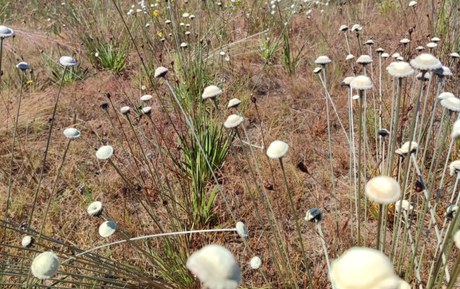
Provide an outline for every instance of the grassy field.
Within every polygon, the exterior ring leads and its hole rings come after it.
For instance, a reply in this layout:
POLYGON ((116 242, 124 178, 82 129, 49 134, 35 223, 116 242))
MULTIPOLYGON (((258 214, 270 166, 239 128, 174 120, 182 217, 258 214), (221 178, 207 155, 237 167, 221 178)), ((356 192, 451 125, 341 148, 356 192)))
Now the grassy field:
POLYGON ((0 288, 198 288, 221 289, 248 288, 415 289, 460 288, 460 241, 458 209, 460 113, 460 35, 459 4, 457 0, 425 1, 389 0, 333 1, 285 0, 170 0, 134 1, 116 0, 54 1, 32 0, 15 2, 0 0, 0 77, 0 202, 1 206, 0 243, 0 288))

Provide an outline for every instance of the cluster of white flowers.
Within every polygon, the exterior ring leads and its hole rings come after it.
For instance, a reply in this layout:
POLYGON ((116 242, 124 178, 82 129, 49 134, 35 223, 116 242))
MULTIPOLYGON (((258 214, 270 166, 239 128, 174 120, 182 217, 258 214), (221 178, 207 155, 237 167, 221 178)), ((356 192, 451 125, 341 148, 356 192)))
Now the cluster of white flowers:
MULTIPOLYGON (((142 0, 136 4, 132 4, 130 9, 127 11, 127 15, 133 15, 137 13, 140 13, 147 14, 147 9, 148 7, 144 0, 142 0)), ((153 7, 157 7, 160 5, 157 3, 152 3, 154 4, 150 4, 150 7, 155 8, 153 7)))

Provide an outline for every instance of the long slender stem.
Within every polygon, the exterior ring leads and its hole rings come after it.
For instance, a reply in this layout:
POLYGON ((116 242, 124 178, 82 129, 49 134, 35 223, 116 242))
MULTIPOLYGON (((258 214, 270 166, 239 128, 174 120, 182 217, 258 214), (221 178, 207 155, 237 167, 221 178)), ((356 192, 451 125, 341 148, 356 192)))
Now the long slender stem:
POLYGON ((68 68, 69 67, 65 66, 60 83, 58 92, 54 106, 50 123, 45 151, 41 166, 39 175, 39 179, 36 190, 34 194, 33 200, 32 207, 27 224, 29 227, 32 222, 33 217, 42 183, 44 177, 44 173, 50 145, 51 141, 51 137, 55 122, 55 118, 60 97, 65 77, 68 68))

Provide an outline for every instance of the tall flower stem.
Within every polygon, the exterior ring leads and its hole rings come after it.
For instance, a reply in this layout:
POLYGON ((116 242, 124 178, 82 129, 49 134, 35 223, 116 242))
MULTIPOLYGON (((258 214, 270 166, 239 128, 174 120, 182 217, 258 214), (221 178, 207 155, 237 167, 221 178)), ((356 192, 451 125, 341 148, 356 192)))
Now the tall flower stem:
POLYGON ((304 245, 301 233, 300 224, 298 218, 298 213, 295 207, 292 197, 291 191, 290 191, 286 175, 285 170, 283 163, 282 158, 279 158, 279 161, 282 172, 284 182, 286 190, 286 194, 288 195, 290 205, 293 216, 294 214, 295 224, 299 240, 301 251, 305 264, 306 267, 309 267, 308 262, 307 256, 304 245))
POLYGON ((31 212, 29 214, 29 218, 27 224, 28 228, 32 222, 33 217, 38 197, 44 177, 44 173, 50 145, 51 141, 51 137, 55 122, 55 118, 60 97, 65 78, 66 73, 69 67, 65 66, 60 83, 57 96, 55 102, 50 123, 44 156, 42 162, 41 168, 40 169, 39 178, 36 190, 33 199, 31 212))
POLYGON ((362 179, 361 181, 362 175, 362 142, 363 120, 363 101, 364 91, 359 89, 359 109, 358 142, 358 179, 357 183, 358 183, 357 206, 357 246, 361 246, 361 214, 362 216, 361 207, 361 191, 362 183, 361 185, 362 179))
MULTIPOLYGON (((19 117, 21 106, 23 93, 24 81, 24 72, 20 72, 20 91, 17 104, 17 108, 15 121, 13 131, 13 140, 11 150, 11 156, 9 165, 10 171, 9 169, 8 188, 7 194, 6 207, 4 217, 6 220, 8 217, 8 213, 11 201, 11 196, 13 185, 13 172, 15 153, 17 137, 17 129, 19 121, 19 117)), ((1 60, 0 61, 0 75, 1 73, 1 60)), ((0 56, 1 54, 1 48, 0 49, 0 56)), ((2 46, 0 42, 0 46, 2 46)), ((0 58, 1 59, 1 55, 0 58)))
POLYGON ((48 202, 46 207, 45 212, 41 220, 42 224, 41 224, 38 238, 40 238, 42 234, 44 228, 51 203, 55 195, 56 190, 58 181, 61 175, 62 169, 64 165, 69 148, 72 141, 70 138, 67 142, 59 167, 58 167, 51 191, 50 195, 48 197, 48 202))
MULTIPOLYGON (((329 104, 327 86, 326 69, 326 65, 323 63, 322 68, 323 82, 325 91, 326 113, 327 122, 328 138, 328 151, 330 170, 330 180, 332 185, 332 189, 334 200, 335 211, 336 233, 337 237, 339 237, 339 233, 338 210, 338 205, 336 187, 334 175, 334 169, 332 151, 332 137, 330 121, 330 117, 329 104)), ((289 197, 290 195, 288 191, 289 197)), ((287 182, 286 185, 287 187, 287 182)))

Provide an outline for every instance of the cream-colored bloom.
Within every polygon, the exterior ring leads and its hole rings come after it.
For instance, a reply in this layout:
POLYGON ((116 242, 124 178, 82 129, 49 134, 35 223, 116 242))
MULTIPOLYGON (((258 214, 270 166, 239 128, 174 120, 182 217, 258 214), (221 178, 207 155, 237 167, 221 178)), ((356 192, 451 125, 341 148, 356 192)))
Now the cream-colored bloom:
POLYGON ((460 160, 454 160, 456 161, 452 161, 449 166, 450 174, 452 177, 454 174, 458 174, 460 171, 460 160))
POLYGON ((418 143, 413 141, 414 142, 405 142, 400 148, 400 150, 401 154, 405 155, 409 153, 409 146, 410 148, 410 153, 411 153, 415 152, 418 148, 418 143))
POLYGON ((369 77, 362 75, 358 75, 360 76, 356 76, 350 84, 351 88, 358 90, 367 90, 372 88, 373 86, 371 79, 369 77))
POLYGON ((103 237, 109 237, 113 234, 115 233, 117 225, 116 224, 113 220, 109 220, 104 222, 99 226, 99 235, 103 237))
POLYGON ((410 61, 410 63, 415 69, 422 70, 433 70, 442 67, 441 61, 431 54, 426 53, 422 53, 415 58, 410 61))
POLYGON ((251 258, 250 263, 250 267, 255 270, 259 269, 262 264, 261 258, 258 256, 254 256, 256 257, 251 258))
POLYGON ((440 104, 445 108, 451 111, 458 112, 460 111, 460 99, 456 97, 449 97, 442 100, 441 100, 440 104))
POLYGON ((243 222, 240 221, 236 223, 235 228, 238 234, 241 238, 245 238, 248 237, 248 230, 246 226, 243 222))
POLYGON ((242 116, 234 114, 233 114, 229 116, 228 117, 224 123, 224 127, 230 129, 230 128, 234 128, 240 125, 244 120, 244 119, 242 116))
POLYGON ((324 65, 325 65, 331 62, 331 59, 327 56, 320 56, 315 60, 315 64, 324 65))
POLYGON ((269 146, 266 153, 269 158, 275 159, 279 159, 285 156, 288 151, 289 146, 288 145, 288 144, 284 142, 279 140, 274 140, 269 146))
POLYGON ((161 66, 157 68, 156 68, 154 73, 154 77, 157 78, 161 77, 165 77, 168 72, 168 69, 165 67, 161 66))
POLYGON ((388 73, 392 76, 395 77, 400 78, 404 78, 409 76, 413 74, 414 72, 413 68, 409 65, 409 63, 402 61, 398 61, 400 62, 392 62, 387 68, 388 73))
POLYGON ((27 235, 22 238, 21 243, 22 247, 28 248, 31 247, 34 242, 34 238, 32 236, 28 235, 27 235))
POLYGON ((236 289, 241 282, 241 270, 234 257, 229 250, 219 245, 208 245, 193 253, 187 260, 186 267, 201 281, 205 288, 212 289, 236 289))
POLYGON ((394 179, 390 177, 386 176, 379 176, 375 177, 368 181, 365 187, 365 193, 368 198, 380 204, 388 204, 396 202, 400 198, 401 194, 401 189, 399 183, 394 179))
POLYGON ((393 287, 387 287, 390 288, 395 288, 399 285, 400 279, 394 274, 393 267, 388 257, 384 255, 381 251, 369 248, 357 247, 353 247, 345 252, 331 264, 330 278, 336 289, 375 289, 388 288, 381 286, 393 285, 393 287))
POLYGON ((211 86, 207 86, 203 91, 202 96, 203 99, 213 98, 222 94, 222 90, 218 87, 214 85, 209 85, 211 86))
POLYGON ((457 140, 460 136, 460 119, 456 119, 456 121, 454 123, 451 134, 452 139, 457 140))
POLYGON ((114 151, 112 146, 108 145, 104 145, 106 146, 101 146, 96 152, 96 157, 101 160, 105 160, 111 157, 112 156, 114 151))
POLYGON ((81 134, 80 131, 74 128, 66 128, 63 132, 64 136, 69 139, 72 140, 79 138, 81 134))
POLYGON ((87 208, 87 213, 91 216, 98 216, 102 213, 103 207, 102 202, 98 201, 93 201, 87 208))
POLYGON ((395 210, 398 211, 400 210, 400 208, 404 211, 410 211, 414 208, 413 207, 410 202, 406 200, 402 200, 402 201, 399 200, 395 202, 395 210))
POLYGON ((456 249, 460 249, 460 230, 458 230, 454 235, 454 240, 455 246, 458 248, 456 249))
POLYGON ((69 67, 75 66, 77 65, 77 61, 73 58, 69 56, 62 56, 59 60, 59 61, 62 66, 69 67))
POLYGON ((34 276, 39 279, 49 279, 57 273, 60 265, 59 257, 55 253, 48 251, 39 254, 35 257, 31 265, 31 271, 34 276))
POLYGON ((241 102, 240 100, 236 98, 232 98, 228 103, 227 108, 237 107, 241 102))
POLYGON ((363 65, 369 64, 373 62, 372 58, 368 55, 363 55, 359 56, 356 62, 363 65))
POLYGON ((453 93, 449 92, 443 92, 441 93, 436 97, 440 100, 446 99, 451 97, 455 97, 455 95, 453 93))
POLYGON ((140 97, 140 100, 144 102, 150 101, 153 97, 151 96, 153 95, 146 94, 148 95, 144 95, 140 97))

